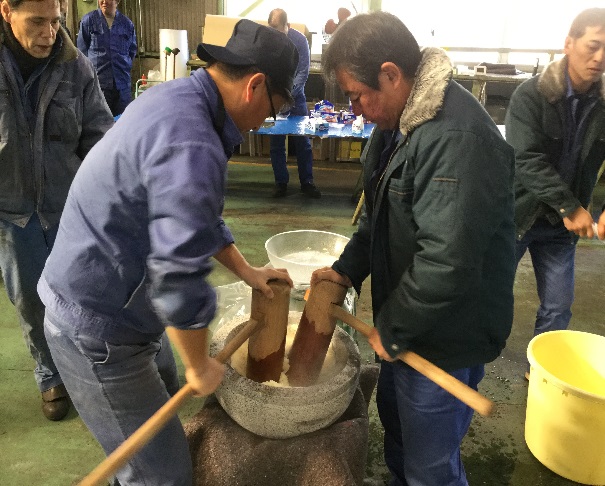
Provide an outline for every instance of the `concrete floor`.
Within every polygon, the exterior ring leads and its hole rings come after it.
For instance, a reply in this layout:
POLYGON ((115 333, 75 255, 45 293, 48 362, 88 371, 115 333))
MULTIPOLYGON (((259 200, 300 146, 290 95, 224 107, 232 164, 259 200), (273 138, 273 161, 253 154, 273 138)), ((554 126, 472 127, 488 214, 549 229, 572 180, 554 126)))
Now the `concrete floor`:
MULTIPOLYGON (((40 412, 40 398, 31 373, 33 365, 24 345, 14 311, 1 288, 0 296, 0 403, 0 485, 73 485, 96 466, 105 456, 73 410, 63 422, 48 422, 40 412)), ((551 472, 534 458, 523 440, 527 383, 524 379, 526 346, 530 338, 537 301, 531 263, 526 259, 521 262, 515 285, 515 320, 511 337, 501 357, 486 366, 486 375, 479 390, 498 404, 497 413, 491 418, 475 417, 463 445, 463 457, 470 485, 557 486, 576 484, 551 472)), ((296 229, 313 229, 330 231, 350 236, 355 229, 350 223, 355 208, 350 198, 359 174, 359 165, 354 163, 316 163, 315 182, 324 194, 320 200, 305 199, 298 191, 295 167, 290 169, 292 179, 290 196, 277 201, 269 197, 273 187, 272 170, 266 160, 237 157, 229 164, 229 180, 224 217, 235 236, 238 247, 253 265, 265 265, 268 261, 263 242, 276 233, 296 229)), ((605 335, 605 323, 602 316, 605 282, 605 245, 595 241, 581 243, 578 247, 576 297, 571 328, 605 335)), ((383 484, 388 476, 382 457, 381 427, 372 401, 370 412, 370 442, 367 470, 368 484, 383 484)), ((370 324, 372 320, 368 281, 357 304, 357 316, 370 324)), ((232 284, 236 279, 224 269, 217 267, 210 277, 214 285, 232 284)), ((186 422, 204 403, 199 399, 193 399, 180 412, 181 419, 186 422)), ((371 361, 374 355, 362 338, 359 343, 364 359, 371 361)), ((599 186, 599 202, 605 187, 599 186)), ((179 361, 182 382, 182 367, 179 361)))

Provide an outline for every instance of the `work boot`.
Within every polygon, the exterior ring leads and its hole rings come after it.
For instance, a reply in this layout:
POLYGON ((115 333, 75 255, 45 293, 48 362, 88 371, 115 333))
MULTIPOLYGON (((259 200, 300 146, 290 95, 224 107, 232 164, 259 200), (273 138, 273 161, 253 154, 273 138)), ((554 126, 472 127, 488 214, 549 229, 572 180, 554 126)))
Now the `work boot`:
POLYGON ((70 408, 69 397, 65 386, 62 384, 42 392, 42 410, 45 417, 50 420, 55 421, 62 420, 67 414, 70 408))
POLYGON ((306 183, 301 185, 301 190, 305 196, 312 198, 318 199, 321 198, 321 193, 316 187, 313 183, 306 183))
POLYGON ((274 191, 272 195, 273 198, 282 198, 286 196, 287 194, 287 184, 285 183, 276 183, 274 191))

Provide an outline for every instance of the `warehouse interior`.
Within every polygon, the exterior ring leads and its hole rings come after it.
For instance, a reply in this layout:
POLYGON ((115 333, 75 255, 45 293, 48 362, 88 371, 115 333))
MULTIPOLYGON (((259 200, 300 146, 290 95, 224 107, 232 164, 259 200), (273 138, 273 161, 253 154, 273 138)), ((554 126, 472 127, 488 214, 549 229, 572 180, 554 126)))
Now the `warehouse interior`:
MULTIPOLYGON (((154 86, 152 79, 156 75, 161 83, 173 59, 164 57, 160 30, 186 31, 184 41, 187 48, 186 75, 204 65, 195 54, 197 44, 226 36, 210 27, 223 18, 265 20, 269 11, 277 7, 287 9, 291 22, 302 25, 311 46, 311 68, 305 91, 309 108, 326 98, 345 110, 348 100, 334 83, 324 79, 321 67, 321 52, 329 38, 322 27, 343 6, 354 14, 376 10, 392 11, 408 24, 422 45, 442 46, 451 57, 455 79, 477 98, 498 126, 502 126, 510 97, 519 84, 542 71, 546 64, 563 56, 562 44, 569 20, 579 11, 596 3, 583 1, 555 8, 548 2, 515 2, 505 8, 511 11, 498 20, 490 12, 503 10, 503 3, 490 0, 469 8, 440 0, 429 5, 407 6, 394 0, 371 0, 306 2, 302 5, 264 0, 121 0, 117 9, 134 21, 139 48, 131 71, 133 99, 154 86), (483 63, 514 65, 515 73, 492 77, 476 67, 483 63)), ((273 199, 274 177, 269 154, 270 136, 249 133, 229 162, 224 217, 240 250, 253 266, 269 265, 265 242, 275 234, 296 230, 316 230, 351 237, 357 226, 361 168, 360 159, 365 140, 312 138, 314 179, 322 198, 312 199, 292 190, 285 198, 273 199)), ((32 377, 34 363, 23 341, 17 315, 0 280, 0 441, 0 484, 39 486, 76 485, 105 458, 103 451, 72 407, 66 419, 52 423, 40 413, 40 394, 32 377)), ((519 265, 514 284, 515 305, 512 332, 500 357, 488 364, 478 391, 496 404, 495 412, 489 418, 475 414, 469 431, 462 444, 462 457, 469 485, 562 486, 581 484, 558 475, 534 457, 525 442, 528 383, 525 377, 528 344, 531 339, 538 300, 531 260, 527 254, 519 265)), ((575 298, 570 329, 604 336, 605 241, 581 239, 576 252, 575 298)), ((375 391, 369 401, 367 455, 363 485, 370 486, 388 485, 390 476, 383 457, 383 432, 376 408, 375 391)), ((82 16, 98 7, 97 0, 69 0, 67 23, 74 41, 82 16)), ((356 317, 372 325, 371 281, 367 281, 353 303, 356 317)), ((216 262, 209 281, 218 289, 236 283, 236 277, 216 262)), ((375 354, 363 336, 350 330, 364 364, 375 365, 375 354)), ((205 398, 192 398, 177 413, 186 425, 204 406, 205 398)), ((605 202, 605 179, 601 176, 593 194, 592 212, 596 221, 605 202)), ((287 163, 292 180, 296 173, 296 158, 290 149, 287 163)), ((183 364, 175 351, 181 385, 186 383, 183 364)), ((226 309, 219 308, 211 329, 215 329, 226 309)), ((233 482, 234 486, 266 486, 233 482)), ((336 482, 333 486, 353 486, 336 482)), ((576 419, 590 421, 590 416, 576 419)))

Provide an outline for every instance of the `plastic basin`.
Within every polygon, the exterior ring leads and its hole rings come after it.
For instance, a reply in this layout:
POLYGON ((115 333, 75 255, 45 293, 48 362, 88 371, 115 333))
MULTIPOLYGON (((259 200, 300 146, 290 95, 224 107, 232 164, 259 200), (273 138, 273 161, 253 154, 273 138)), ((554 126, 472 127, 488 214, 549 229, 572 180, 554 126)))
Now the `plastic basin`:
POLYGON ((532 454, 549 469, 563 477, 584 484, 605 485, 605 337, 589 333, 565 330, 545 333, 535 337, 529 342, 527 354, 531 367, 526 413, 525 440, 532 454))
POLYGON ((347 237, 334 233, 312 230, 295 230, 274 235, 266 241, 265 246, 270 263, 275 268, 286 268, 293 281, 298 284, 309 284, 311 275, 316 269, 332 265, 338 258, 349 240, 347 237))

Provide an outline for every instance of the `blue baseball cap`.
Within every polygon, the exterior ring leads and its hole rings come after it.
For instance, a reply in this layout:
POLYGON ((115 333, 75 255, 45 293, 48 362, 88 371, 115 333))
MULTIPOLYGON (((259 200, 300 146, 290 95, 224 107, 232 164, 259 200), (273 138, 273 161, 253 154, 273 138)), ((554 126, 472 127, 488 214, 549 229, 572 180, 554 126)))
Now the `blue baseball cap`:
POLYGON ((234 27, 232 35, 224 47, 200 42, 197 49, 197 54, 200 59, 208 62, 213 60, 227 64, 238 66, 255 66, 270 78, 272 88, 279 90, 284 90, 290 98, 298 62, 298 53, 293 43, 282 33, 272 28, 257 23, 247 19, 241 19, 234 27))

